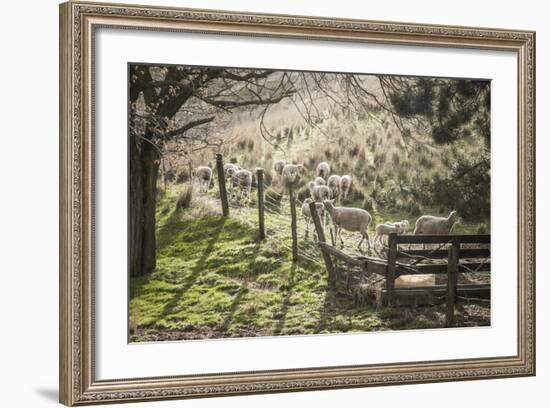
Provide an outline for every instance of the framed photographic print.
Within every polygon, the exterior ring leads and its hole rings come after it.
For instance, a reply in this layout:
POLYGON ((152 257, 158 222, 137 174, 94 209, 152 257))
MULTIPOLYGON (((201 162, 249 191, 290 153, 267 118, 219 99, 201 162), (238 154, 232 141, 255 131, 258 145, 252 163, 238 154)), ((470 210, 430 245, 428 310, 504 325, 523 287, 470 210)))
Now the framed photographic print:
POLYGON ((66 405, 309 390, 535 375, 535 32, 125 5, 67 2, 60 6, 60 398, 66 405))

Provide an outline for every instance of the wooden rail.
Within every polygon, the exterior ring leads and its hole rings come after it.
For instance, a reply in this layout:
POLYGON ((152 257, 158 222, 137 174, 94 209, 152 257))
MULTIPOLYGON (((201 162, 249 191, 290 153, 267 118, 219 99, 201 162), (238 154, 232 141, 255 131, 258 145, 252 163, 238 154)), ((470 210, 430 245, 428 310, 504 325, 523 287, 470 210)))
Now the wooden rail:
POLYGON ((459 257, 460 245, 457 241, 453 241, 453 243, 449 249, 447 271, 446 306, 446 326, 450 327, 454 326, 454 318, 455 300, 457 284, 457 277, 459 257))
MULTIPOLYGON (((447 273, 447 263, 441 263, 439 264, 419 264, 412 266, 405 264, 396 264, 396 277, 400 275, 434 274, 440 274, 447 273)), ((482 272, 490 272, 491 266, 490 262, 463 262, 457 264, 457 273, 482 272)))
MULTIPOLYGON (((388 254, 386 259, 361 256, 357 257, 350 256, 343 251, 325 242, 324 235, 319 224, 318 231, 322 236, 319 245, 328 269, 329 264, 332 272, 333 265, 332 258, 348 266, 348 271, 346 275, 348 286, 350 280, 351 266, 365 275, 376 274, 385 277, 385 287, 382 291, 383 299, 388 306, 408 303, 403 299, 423 297, 434 300, 444 298, 446 305, 446 326, 451 327, 455 325, 454 313, 456 297, 484 299, 490 295, 490 284, 478 284, 458 285, 458 274, 475 272, 484 273, 491 273, 490 248, 463 248, 462 244, 473 244, 486 245, 491 243, 490 235, 402 235, 390 234, 388 241, 388 254), (447 274, 447 284, 428 287, 400 288, 395 288, 395 279, 399 276, 420 274, 447 274), (399 246, 404 244, 439 244, 447 248, 423 249, 401 249, 399 246), (429 260, 442 260, 437 263, 420 263, 429 260)), ((314 203, 311 204, 311 213, 317 215, 314 203)))
MULTIPOLYGON (((367 260, 362 260, 358 258, 355 258, 347 254, 341 250, 337 248, 326 243, 323 239, 323 241, 319 240, 319 245, 323 251, 328 253, 328 254, 336 257, 341 260, 345 263, 357 266, 365 266, 367 260)), ((323 233, 323 238, 324 238, 324 231, 323 233)))
POLYGON ((390 234, 388 242, 388 272, 386 276, 386 303, 392 306, 395 293, 392 283, 398 275, 432 274, 447 273, 447 281, 445 294, 446 302, 446 327, 453 327, 455 323, 454 313, 457 290, 458 273, 479 272, 491 272, 490 262, 460 262, 460 258, 467 259, 490 258, 490 249, 482 249, 461 248, 461 244, 490 244, 491 240, 490 235, 404 235, 390 234), (399 250, 399 244, 450 244, 447 251, 438 249, 432 250, 399 250), (424 259, 445 259, 444 252, 447 252, 447 264, 421 264, 416 261, 424 259), (398 263, 394 254, 400 254, 406 257, 417 256, 415 263, 411 264, 398 263))
MULTIPOLYGON (((448 258, 448 250, 424 250, 412 249, 410 250, 402 250, 398 251, 398 259, 403 258, 423 258, 440 259, 444 259, 448 258)), ((461 248, 459 252, 460 258, 490 258, 490 250, 485 248, 479 249, 461 248)))
POLYGON ((454 242, 468 244, 488 244, 491 242, 490 235, 486 234, 472 235, 399 235, 395 234, 395 244, 442 244, 454 242))

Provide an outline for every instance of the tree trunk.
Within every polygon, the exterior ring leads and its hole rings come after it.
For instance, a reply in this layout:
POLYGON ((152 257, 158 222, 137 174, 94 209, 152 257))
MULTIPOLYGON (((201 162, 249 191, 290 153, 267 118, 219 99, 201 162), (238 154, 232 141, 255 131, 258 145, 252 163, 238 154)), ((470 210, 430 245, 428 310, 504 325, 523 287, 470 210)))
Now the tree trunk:
POLYGON ((129 150, 130 159, 129 178, 130 189, 129 194, 129 214, 128 218, 129 230, 129 267, 131 276, 142 276, 151 272, 156 268, 156 214, 157 180, 160 156, 156 148, 150 143, 146 142, 136 143, 135 136, 131 136, 129 150))
POLYGON ((129 153, 130 159, 129 172, 128 176, 129 180, 128 211, 128 228, 129 232, 128 237, 128 257, 130 276, 140 276, 144 274, 142 266, 143 253, 142 249, 143 245, 143 183, 140 152, 137 143, 136 137, 130 132, 129 143, 129 153))
POLYGON ((160 156, 158 150, 149 143, 144 143, 142 149, 142 155, 143 182, 144 192, 143 197, 144 217, 143 226, 144 230, 143 249, 143 268, 145 274, 152 272, 156 267, 156 213, 157 191, 157 180, 159 169, 160 156))

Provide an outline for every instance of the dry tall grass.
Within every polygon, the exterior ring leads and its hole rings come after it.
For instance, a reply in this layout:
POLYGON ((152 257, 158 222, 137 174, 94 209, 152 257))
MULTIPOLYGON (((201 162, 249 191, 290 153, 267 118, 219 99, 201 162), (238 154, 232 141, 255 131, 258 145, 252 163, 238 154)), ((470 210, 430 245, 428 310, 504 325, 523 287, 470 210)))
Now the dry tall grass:
MULTIPOLYGON (((365 110, 342 109, 327 98, 316 100, 316 108, 323 119, 320 123, 311 123, 291 100, 285 100, 271 107, 265 119, 265 126, 270 135, 268 141, 262 137, 260 130, 259 110, 234 113, 220 131, 225 132, 225 144, 219 149, 207 149, 187 155, 180 151, 168 154, 165 159, 169 181, 181 182, 189 179, 190 169, 199 165, 214 166, 214 153, 221 152, 227 162, 234 162, 247 169, 253 170, 257 167, 264 167, 266 184, 277 183, 272 169, 274 161, 282 159, 287 162, 302 163, 307 167, 307 180, 312 179, 317 164, 322 161, 330 162, 332 174, 349 174, 353 176, 353 189, 347 200, 348 204, 371 210, 388 207, 415 215, 421 212, 418 197, 412 193, 412 186, 417 193, 435 174, 447 171, 453 165, 449 161, 451 149, 458 149, 464 154, 474 154, 483 144, 482 138, 472 138, 455 146, 431 146, 429 140, 421 134, 410 135, 423 144, 405 140, 389 113, 373 103, 365 110)), ((302 199, 308 194, 305 183, 298 187, 298 197, 302 199)), ((372 92, 378 93, 375 80, 366 83, 372 84, 372 92)))

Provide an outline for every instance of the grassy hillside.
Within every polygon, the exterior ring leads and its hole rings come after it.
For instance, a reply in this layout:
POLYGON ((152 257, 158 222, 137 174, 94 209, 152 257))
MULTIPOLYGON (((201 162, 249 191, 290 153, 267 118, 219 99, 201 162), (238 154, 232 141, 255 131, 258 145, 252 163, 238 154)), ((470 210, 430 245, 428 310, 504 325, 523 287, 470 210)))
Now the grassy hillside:
MULTIPOLYGON (((428 214, 447 216, 451 210, 458 209, 466 227, 457 226, 457 230, 471 230, 470 225, 476 225, 480 232, 490 232, 488 204, 477 199, 476 190, 478 184, 474 181, 467 197, 464 191, 453 191, 454 185, 448 185, 449 190, 442 189, 446 184, 445 179, 460 170, 458 160, 462 166, 475 164, 484 148, 483 138, 473 134, 470 138, 451 145, 435 145, 424 136, 417 134, 411 135, 417 142, 405 139, 388 113, 373 105, 366 113, 357 114, 322 104, 324 121, 316 125, 306 122, 289 101, 284 101, 271 108, 266 124, 272 138, 269 143, 260 136, 259 122, 254 112, 234 113, 225 132, 227 141, 217 150, 223 154, 226 162, 234 162, 249 170, 261 167, 266 170, 265 177, 268 184, 273 181, 272 169, 274 161, 282 159, 290 163, 303 163, 308 171, 298 188, 298 197, 302 200, 310 195, 305 183, 314 178, 316 165, 324 160, 329 163, 333 174, 351 174, 354 182, 350 197, 345 201, 344 205, 363 208, 374 214, 403 215, 413 222, 419 215, 428 214), (433 183, 435 179, 443 180, 439 184, 437 197, 433 195, 433 183)), ((170 155, 166 160, 170 179, 181 183, 189 180, 189 169, 199 165, 209 165, 214 168, 213 150, 208 149, 197 153, 190 157, 179 154, 170 155)), ((379 218, 376 222, 391 220, 379 218)))

